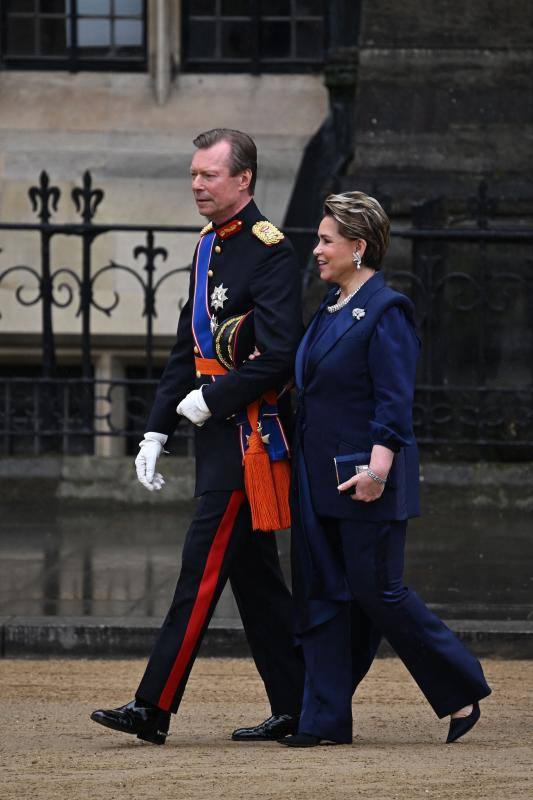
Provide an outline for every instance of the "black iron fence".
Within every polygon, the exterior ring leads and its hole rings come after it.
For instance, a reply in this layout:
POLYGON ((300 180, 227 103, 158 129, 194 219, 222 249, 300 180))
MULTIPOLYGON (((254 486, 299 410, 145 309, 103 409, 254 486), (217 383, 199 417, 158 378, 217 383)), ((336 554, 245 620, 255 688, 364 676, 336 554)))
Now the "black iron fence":
MULTIPOLYGON (((92 176, 86 171, 81 187, 75 187, 70 194, 81 222, 62 224, 52 220, 60 199, 60 188, 51 185, 48 173, 42 172, 37 185, 30 188, 27 194, 40 221, 33 223, 0 223, 0 232, 33 233, 40 237, 40 268, 19 263, 0 270, 0 284, 16 275, 20 280, 14 292, 13 301, 25 307, 38 306, 41 317, 41 363, 38 372, 29 366, 13 370, 6 365, 0 378, 0 430, 4 452, 93 452, 95 437, 124 437, 137 440, 143 427, 160 370, 154 363, 155 340, 153 331, 158 296, 172 276, 190 271, 190 264, 162 270, 159 265, 168 259, 168 249, 156 244, 156 235, 196 233, 201 229, 196 226, 162 226, 95 223, 94 218, 104 197, 104 191, 93 187, 92 176), (94 312, 110 317, 121 301, 120 293, 114 290, 112 300, 105 305, 97 299, 98 281, 109 272, 126 274, 138 286, 143 299, 144 343, 144 365, 137 375, 117 380, 98 380, 94 374, 92 316, 94 312), (77 366, 60 365, 56 356, 57 337, 54 332, 53 313, 75 305, 80 327, 77 366), (132 264, 120 264, 113 260, 94 269, 93 245, 99 237, 116 232, 139 234, 139 243, 132 248, 132 264), (80 269, 53 266, 51 254, 52 239, 61 236, 75 237, 81 241, 80 269), (117 416, 117 404, 125 407, 117 416)), ((191 436, 186 428, 180 434, 185 443, 191 436)))
MULTIPOLYGON (((12 368, 5 361, 0 374, 0 433, 3 453, 94 452, 95 444, 109 439, 136 442, 141 434, 161 367, 156 358, 154 327, 160 296, 172 276, 190 271, 190 265, 168 266, 168 249, 160 244, 163 235, 180 236, 197 232, 200 227, 109 224, 94 222, 105 192, 94 186, 89 172, 70 194, 81 221, 69 224, 54 221, 61 193, 44 171, 28 194, 39 221, 28 223, 0 222, 0 290, 10 284, 9 302, 40 309, 41 362, 38 368, 20 364, 12 368), (126 368, 120 378, 99 379, 94 370, 92 318, 95 313, 111 316, 122 300, 119 292, 113 289, 111 301, 102 302, 97 285, 105 274, 121 273, 138 286, 143 300, 143 366, 126 368), (75 308, 80 322, 77 365, 66 366, 56 356, 57 339, 52 317, 68 307, 75 308), (111 260, 96 268, 92 245, 101 237, 116 232, 138 234, 139 240, 132 248, 131 263, 124 264, 111 260), (34 234, 40 238, 40 267, 15 263, 2 267, 13 248, 9 234, 34 234), (50 243, 58 236, 76 237, 82 245, 79 268, 55 266, 50 243)), ((476 196, 464 204, 464 214, 450 215, 445 200, 435 199, 414 205, 410 226, 395 226, 387 271, 391 283, 414 298, 423 345, 415 407, 415 426, 420 444, 457 453, 522 459, 533 457, 533 394, 532 257, 533 228, 510 222, 504 228, 491 222, 497 209, 483 182, 476 196)), ((308 228, 286 228, 287 233, 310 253, 315 232, 308 228)), ((185 452, 190 448, 190 431, 183 427, 173 449, 185 452)), ((314 292, 308 258, 302 268, 307 294, 314 292)), ((9 333, 3 333, 0 315, 0 333, 7 353, 9 333)))

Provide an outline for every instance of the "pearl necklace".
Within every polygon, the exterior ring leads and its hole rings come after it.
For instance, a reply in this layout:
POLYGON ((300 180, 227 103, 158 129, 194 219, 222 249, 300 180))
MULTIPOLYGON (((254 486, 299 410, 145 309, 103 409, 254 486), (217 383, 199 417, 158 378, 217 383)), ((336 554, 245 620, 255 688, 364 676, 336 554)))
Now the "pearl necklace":
MULTIPOLYGON (((367 281, 363 281, 353 292, 344 299, 334 304, 327 307, 327 311, 331 314, 335 313, 340 310, 349 303, 352 298, 353 298, 366 282, 367 281)), ((342 289, 338 289, 337 295, 339 295, 342 289)))

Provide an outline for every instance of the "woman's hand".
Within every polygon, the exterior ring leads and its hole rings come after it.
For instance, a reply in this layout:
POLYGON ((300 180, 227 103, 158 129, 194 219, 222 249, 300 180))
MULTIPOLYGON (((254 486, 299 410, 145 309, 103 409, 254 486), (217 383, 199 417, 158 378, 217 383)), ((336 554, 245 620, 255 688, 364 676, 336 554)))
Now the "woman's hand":
MULTIPOLYGON (((372 478, 365 472, 360 473, 337 487, 340 492, 346 491, 353 487, 351 494, 351 499, 363 502, 372 502, 378 499, 383 493, 385 486, 372 478)), ((394 455, 393 451, 382 445, 375 444, 372 449, 370 463, 370 468, 374 473, 385 481, 393 463, 394 455)))
POLYGON ((369 477, 365 471, 351 478, 337 487, 340 493, 352 489, 350 496, 352 500, 364 502, 373 502, 381 497, 385 487, 381 484, 369 477))

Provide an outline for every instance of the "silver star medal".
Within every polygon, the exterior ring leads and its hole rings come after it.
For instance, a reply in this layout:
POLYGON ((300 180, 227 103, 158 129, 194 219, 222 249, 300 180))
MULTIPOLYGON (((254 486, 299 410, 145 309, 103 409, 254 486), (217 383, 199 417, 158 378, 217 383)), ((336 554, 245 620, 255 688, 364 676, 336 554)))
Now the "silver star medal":
MULTIPOLYGON (((270 442, 270 434, 267 434, 263 435, 262 430, 262 425, 260 421, 258 421, 257 428, 257 430, 260 435, 263 442, 263 443, 268 445, 270 442)), ((249 445, 250 435, 246 435, 246 440, 249 445)))
MULTIPOLYGON (((218 308, 223 308, 224 304, 228 298, 227 295, 228 289, 223 286, 221 283, 220 286, 215 286, 215 287, 211 295, 211 305, 215 312, 218 308)), ((211 334, 214 335, 218 327, 218 323, 216 314, 213 314, 210 323, 211 334)))
POLYGON ((221 283, 220 286, 215 286, 215 287, 211 295, 211 305, 215 311, 220 308, 222 309, 226 300, 228 299, 227 295, 228 289, 224 287, 221 283))

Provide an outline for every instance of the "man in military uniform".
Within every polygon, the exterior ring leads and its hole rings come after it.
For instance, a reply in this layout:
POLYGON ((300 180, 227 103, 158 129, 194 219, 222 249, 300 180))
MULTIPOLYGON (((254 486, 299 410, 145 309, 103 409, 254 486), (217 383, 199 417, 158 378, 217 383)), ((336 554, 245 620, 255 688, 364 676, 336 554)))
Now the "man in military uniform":
POLYGON ((290 408, 286 385, 292 374, 295 354, 302 331, 298 266, 291 246, 283 234, 264 218, 252 200, 257 170, 256 146, 248 135, 228 129, 216 129, 199 135, 193 142, 197 149, 191 163, 192 190, 200 214, 208 219, 195 252, 188 299, 180 315, 176 341, 158 387, 136 463, 138 479, 150 491, 162 489, 165 480, 156 470, 156 461, 181 417, 187 417, 195 427, 197 509, 185 540, 181 570, 173 600, 133 701, 117 709, 95 711, 90 717, 96 722, 156 744, 165 744, 171 712, 176 713, 203 636, 226 581, 230 581, 257 669, 264 682, 273 715, 259 726, 235 730, 231 738, 240 741, 277 739, 296 731, 303 689, 303 664, 293 645, 291 598, 282 576, 273 530, 257 530, 261 506, 268 514, 276 504, 276 495, 261 497, 266 484, 257 471, 258 447, 268 479, 287 463, 288 449, 286 434, 290 408), (253 337, 259 355, 229 370, 219 364, 213 341, 226 320, 253 318, 253 337))

